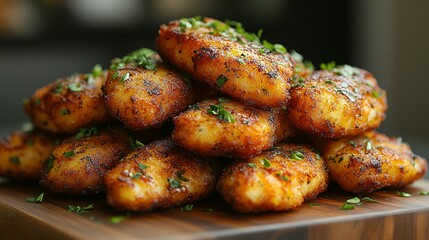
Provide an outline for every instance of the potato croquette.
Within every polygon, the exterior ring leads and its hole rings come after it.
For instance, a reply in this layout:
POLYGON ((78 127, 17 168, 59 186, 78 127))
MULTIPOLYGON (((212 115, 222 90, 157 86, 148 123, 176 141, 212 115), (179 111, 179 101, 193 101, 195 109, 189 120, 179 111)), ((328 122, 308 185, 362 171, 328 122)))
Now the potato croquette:
POLYGON ((271 148, 274 144, 291 135, 292 135, 292 130, 286 119, 286 112, 282 109, 263 110, 238 102, 223 98, 204 101, 193 105, 189 109, 173 119, 174 123, 174 129, 172 135, 173 141, 177 144, 190 151, 202 156, 219 156, 239 158, 249 158, 259 154, 264 150, 271 148))
POLYGON ((44 164, 50 155, 54 147, 55 138, 48 134, 38 131, 32 131, 28 132, 20 131, 11 133, 6 139, 0 139, 0 177, 5 177, 17 181, 38 181, 41 177, 44 164))
POLYGON ((383 134, 373 131, 369 131, 358 136, 335 140, 329 140, 324 143, 322 153, 328 167, 331 181, 335 182, 345 191, 356 193, 369 193, 385 187, 398 188, 411 183, 423 177, 427 168, 427 164, 426 160, 412 153, 410 147, 399 138, 389 137, 383 134))
POLYGON ((75 134, 79 129, 90 127, 99 124, 108 122, 111 118, 104 104, 101 88, 106 79, 106 73, 97 65, 93 70, 92 74, 76 74, 60 79, 37 90, 31 98, 25 102, 24 107, 25 111, 31 119, 36 128, 43 130, 49 131, 55 134, 75 134))
POLYGON ((379 87, 373 75, 364 70, 345 65, 336 67, 330 70, 323 70, 315 71, 308 79, 300 78, 294 79, 293 86, 291 90, 291 99, 288 106, 289 114, 289 118, 293 126, 305 132, 327 138, 338 138, 356 135, 368 130, 377 128, 384 119, 387 106, 386 94, 384 90, 379 87))
POLYGON ((171 140, 161 140, 136 149, 128 154, 117 166, 107 173, 105 178, 107 189, 107 202, 113 207, 119 210, 127 210, 144 212, 151 211, 156 209, 169 208, 186 204, 193 203, 206 197, 216 190, 216 185, 220 171, 219 165, 219 161, 201 158, 175 146, 171 140))
POLYGON ((48 159, 45 166, 45 170, 40 183, 53 192, 73 196, 88 195, 97 194, 105 189, 103 178, 106 172, 114 167, 124 155, 130 151, 130 146, 128 136, 121 129, 101 130, 101 131, 96 128, 91 128, 80 132, 74 136, 67 139, 53 149, 52 155, 48 159))
POLYGON ((288 91, 290 87, 289 80, 292 76, 292 63, 288 56, 284 54, 286 50, 281 44, 272 44, 255 35, 246 32, 240 23, 231 21, 225 22, 209 18, 202 19, 197 17, 177 20, 161 26, 157 39, 157 48, 162 58, 191 75, 198 80, 206 83, 222 93, 248 104, 264 108, 285 106, 290 97, 288 91))
POLYGON ((153 127, 159 127, 167 120, 181 111, 186 109, 193 100, 193 93, 183 74, 176 73, 161 63, 158 54, 152 50, 142 48, 128 55, 121 59, 114 60, 108 75, 108 79, 103 88, 106 106, 111 114, 122 122, 126 128, 133 130, 141 130, 153 127))
POLYGON ((307 146, 282 143, 256 157, 245 160, 236 160, 227 166, 224 170, 218 184, 218 190, 224 200, 230 204, 234 210, 244 213, 272 211, 285 211, 298 207, 305 201, 312 199, 322 192, 325 191, 328 185, 328 175, 325 164, 321 156, 307 146))

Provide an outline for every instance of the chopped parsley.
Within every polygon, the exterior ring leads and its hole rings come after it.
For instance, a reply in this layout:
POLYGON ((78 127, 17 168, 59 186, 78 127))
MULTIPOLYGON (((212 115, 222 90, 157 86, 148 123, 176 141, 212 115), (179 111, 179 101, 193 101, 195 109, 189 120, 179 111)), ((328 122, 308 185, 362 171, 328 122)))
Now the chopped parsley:
POLYGON ((368 197, 364 197, 363 196, 362 201, 374 203, 380 203, 378 201, 368 197))
POLYGON ((17 156, 11 156, 9 159, 10 162, 16 165, 20 165, 20 158, 17 156))
POLYGON ((63 91, 63 87, 62 84, 57 84, 56 88, 52 90, 53 93, 58 94, 62 92, 63 91))
POLYGON ((121 76, 121 82, 124 82, 130 79, 130 74, 131 73, 127 72, 121 76))
POLYGON ((185 171, 178 171, 177 170, 176 175, 178 178, 179 179, 182 181, 187 182, 189 182, 189 179, 185 178, 183 175, 185 171))
POLYGON ((321 204, 319 203, 312 203, 308 204, 308 206, 313 207, 317 206, 321 206, 321 204))
POLYGON ((267 168, 271 166, 271 165, 270 161, 266 158, 263 158, 261 161, 262 165, 267 168))
POLYGON ((61 115, 69 115, 70 114, 70 110, 66 109, 61 109, 60 111, 61 115))
POLYGON ((192 211, 194 206, 192 205, 194 204, 189 204, 184 206, 181 208, 182 213, 184 211, 192 211))
POLYGON ((94 127, 90 128, 83 128, 79 129, 79 132, 75 135, 75 139, 80 139, 84 137, 88 137, 93 135, 97 135, 98 133, 98 129, 97 127, 94 127))
POLYGON ((218 116, 219 119, 229 123, 234 123, 235 121, 235 120, 231 113, 230 113, 226 110, 225 110, 223 106, 219 104, 220 105, 210 105, 210 107, 207 111, 208 114, 214 115, 218 116))
POLYGON ((131 146, 132 151, 133 150, 140 147, 144 146, 144 144, 138 140, 135 140, 131 137, 128 138, 128 139, 131 146))
POLYGON ((264 30, 260 29, 257 34, 247 32, 241 23, 236 21, 231 20, 227 20, 224 22, 217 20, 206 22, 204 22, 200 16, 189 18, 183 18, 179 20, 179 27, 182 33, 186 32, 187 29, 194 29, 202 27, 209 28, 212 30, 209 34, 215 35, 219 35, 241 44, 245 43, 247 41, 259 48, 260 53, 264 53, 263 54, 272 52, 279 53, 286 53, 286 49, 283 45, 279 44, 273 44, 265 40, 261 40, 263 31, 264 30))
POLYGON ((100 64, 98 64, 94 66, 92 70, 92 77, 95 78, 96 78, 102 75, 103 74, 103 70, 100 64))
POLYGON ((179 180, 174 178, 168 178, 167 180, 169 184, 169 186, 173 189, 177 188, 181 188, 181 185, 179 180))
POLYGON ((407 198, 412 196, 410 193, 397 191, 396 194, 401 197, 406 197, 407 198))
POLYGON ((336 64, 334 61, 330 61, 332 62, 325 63, 321 63, 320 65, 320 69, 323 70, 331 71, 335 68, 336 64))
POLYGON ((155 70, 157 65, 157 56, 156 52, 150 49, 145 48, 141 48, 127 55, 122 58, 116 58, 112 60, 112 65, 111 63, 110 69, 114 70, 123 69, 127 63, 131 63, 148 70, 155 70))
POLYGON ((196 103, 192 105, 189 105, 189 109, 198 110, 200 106, 199 107, 199 103, 196 103))
POLYGON ((349 198, 346 202, 350 204, 359 204, 361 202, 360 198, 356 197, 350 199, 349 198))
POLYGON ((247 166, 254 168, 258 167, 257 166, 255 163, 251 162, 247 164, 249 165, 247 166))
POLYGON ((301 77, 296 77, 295 75, 292 79, 292 81, 291 88, 300 87, 301 87, 305 86, 305 79, 301 77))
POLYGON ((372 92, 372 96, 376 98, 379 98, 383 95, 381 93, 375 90, 373 91, 372 92))
POLYGON ((68 211, 70 212, 74 212, 80 214, 88 211, 94 209, 94 204, 90 204, 90 205, 84 207, 78 206, 68 205, 68 211))
POLYGON ((72 150, 73 151, 64 152, 63 155, 68 158, 74 156, 75 154, 76 153, 72 150))
POLYGON ((138 163, 138 166, 141 171, 142 171, 148 168, 148 166, 142 163, 138 163))
POLYGON ((419 193, 421 194, 419 195, 429 195, 429 191, 423 191, 419 193))
POLYGON ((51 157, 50 155, 46 161, 45 166, 47 167, 45 167, 47 172, 48 172, 52 169, 53 165, 53 161, 55 160, 55 157, 51 155, 51 157))
POLYGON ((343 76, 349 78, 353 78, 351 77, 356 76, 360 75, 360 71, 356 68, 349 65, 341 65, 343 66, 334 67, 332 70, 335 74, 343 76))
POLYGON ((73 92, 79 92, 83 90, 84 88, 84 87, 81 83, 77 82, 79 83, 73 83, 68 85, 68 89, 73 92))
POLYGON ((304 155, 301 151, 293 150, 290 153, 290 158, 294 160, 303 160, 305 156, 304 155))
POLYGON ((356 207, 354 206, 356 205, 345 202, 340 208, 340 210, 352 210, 356 207))
POLYGON ((216 83, 217 87, 220 88, 224 85, 224 83, 228 80, 226 76, 222 75, 221 75, 217 78, 216 83))
POLYGON ((357 146, 356 142, 355 142, 351 140, 350 142, 349 140, 349 144, 354 148, 357 146))
POLYGON ((114 216, 110 217, 110 222, 114 224, 117 224, 129 218, 131 216, 129 215, 120 215, 118 216, 114 216))
POLYGON ((39 194, 37 197, 30 197, 26 199, 26 202, 35 203, 41 203, 43 201, 44 193, 39 194))

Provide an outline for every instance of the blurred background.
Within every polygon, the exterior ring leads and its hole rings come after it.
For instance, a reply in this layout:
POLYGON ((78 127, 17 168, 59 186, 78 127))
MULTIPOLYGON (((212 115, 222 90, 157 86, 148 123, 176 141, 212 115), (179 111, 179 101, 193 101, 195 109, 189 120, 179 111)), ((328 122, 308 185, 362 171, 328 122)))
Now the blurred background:
POLYGON ((429 158, 429 110, 427 106, 429 102, 429 80, 426 74, 429 56, 429 0, 402 1, 380 0, 325 1, 273 0, 248 0, 244 1, 218 0, 16 0, 0 0, 0 132, 2 137, 20 127, 22 122, 28 121, 22 110, 22 99, 29 96, 38 88, 61 77, 77 72, 89 72, 96 63, 108 68, 110 59, 122 56, 140 47, 154 48, 158 25, 174 19, 199 15, 217 18, 222 20, 231 19, 242 22, 248 31, 257 32, 260 28, 264 29, 264 39, 285 45, 287 49, 294 49, 318 66, 322 62, 335 61, 339 64, 351 64, 366 69, 374 74, 383 88, 387 90, 389 104, 388 117, 379 130, 391 135, 401 136, 405 141, 410 143, 416 153, 429 158))

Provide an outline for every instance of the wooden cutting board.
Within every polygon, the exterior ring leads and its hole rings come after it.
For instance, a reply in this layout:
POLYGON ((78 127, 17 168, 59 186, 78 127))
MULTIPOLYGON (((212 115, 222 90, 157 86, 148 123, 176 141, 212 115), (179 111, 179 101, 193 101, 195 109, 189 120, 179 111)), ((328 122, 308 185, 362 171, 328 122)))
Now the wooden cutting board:
POLYGON ((401 190, 413 195, 407 198, 398 196, 396 191, 384 190, 367 195, 379 203, 364 202, 353 210, 339 210, 346 200, 355 197, 332 186, 326 192, 315 199, 292 211, 279 213, 249 214, 234 213, 217 195, 201 203, 195 205, 191 211, 185 211, 179 208, 144 214, 133 213, 128 218, 126 213, 113 211, 106 203, 103 196, 92 198, 70 198, 53 195, 37 185, 11 183, 0 179, 0 239, 146 239, 276 239, 364 239, 429 239, 429 196, 419 195, 423 191, 429 191, 429 182, 423 180, 401 190), (87 206, 94 203, 95 208, 87 212, 79 214, 67 210, 69 205, 87 206), (27 197, 36 196, 43 192, 45 193, 42 203, 26 203, 27 197), (124 221, 117 223, 111 223, 112 216, 125 216, 124 221))

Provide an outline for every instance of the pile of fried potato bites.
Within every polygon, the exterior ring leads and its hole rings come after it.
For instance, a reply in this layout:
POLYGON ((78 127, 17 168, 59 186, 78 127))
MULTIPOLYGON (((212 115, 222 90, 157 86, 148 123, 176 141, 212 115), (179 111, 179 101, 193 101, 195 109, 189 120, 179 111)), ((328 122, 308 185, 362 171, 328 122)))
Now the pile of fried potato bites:
POLYGON ((255 34, 246 32, 239 22, 195 17, 177 20, 160 26, 156 42, 157 52, 144 48, 135 51, 122 58, 114 58, 108 71, 97 65, 90 74, 75 74, 58 80, 37 90, 23 105, 34 126, 34 131, 16 131, 0 142, 0 176, 19 181, 36 181, 54 193, 77 196, 105 193, 109 205, 118 210, 144 212, 196 203, 216 192, 235 210, 242 213, 290 210, 315 197, 327 189, 329 182, 335 183, 345 191, 358 194, 369 193, 385 187, 399 188, 423 177, 427 167, 426 160, 412 153, 408 145, 399 139, 374 131, 384 119, 387 107, 386 94, 371 73, 348 65, 322 64, 319 70, 294 51, 288 52, 281 44, 274 44, 262 39, 262 30, 255 34))

